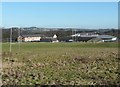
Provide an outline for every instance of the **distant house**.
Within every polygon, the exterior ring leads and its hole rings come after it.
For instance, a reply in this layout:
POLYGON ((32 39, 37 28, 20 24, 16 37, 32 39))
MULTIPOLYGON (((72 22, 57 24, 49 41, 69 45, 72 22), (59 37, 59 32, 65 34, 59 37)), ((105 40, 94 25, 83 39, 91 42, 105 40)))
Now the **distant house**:
POLYGON ((52 42, 55 43, 60 41, 55 38, 52 38, 52 42))
POLYGON ((92 33, 78 33, 74 35, 71 35, 72 37, 76 37, 77 41, 85 41, 88 42, 86 41, 93 42, 112 42, 117 41, 117 37, 109 35, 100 35, 92 33))
POLYGON ((95 38, 99 38, 102 39, 103 42, 112 42, 117 41, 117 37, 109 35, 100 35, 95 38))
POLYGON ((86 42, 91 39, 96 37, 100 35, 93 33, 77 33, 73 35, 70 36, 75 39, 77 39, 73 41, 79 41, 80 42, 81 41, 85 42, 84 41, 86 42))
POLYGON ((59 40, 57 40, 57 35, 55 33, 52 38, 52 42, 55 43, 55 42, 59 42, 59 40))
POLYGON ((57 35, 55 34, 54 33, 53 37, 47 37, 41 38, 41 41, 39 42, 52 42, 55 43, 60 41, 58 40, 57 39, 57 35))
POLYGON ((54 33, 53 38, 57 39, 57 35, 55 34, 54 33))
POLYGON ((56 42, 60 42, 57 40, 57 35, 55 35, 52 37, 46 37, 43 35, 38 34, 35 34, 31 35, 26 35, 18 36, 17 41, 20 42, 54 42, 52 43, 56 42))
POLYGON ((23 37, 22 36, 18 36, 17 39, 18 42, 23 42, 23 37))
POLYGON ((39 42, 41 38, 42 35, 38 34, 34 34, 36 35, 22 35, 18 37, 18 43, 19 41, 26 42, 39 42))

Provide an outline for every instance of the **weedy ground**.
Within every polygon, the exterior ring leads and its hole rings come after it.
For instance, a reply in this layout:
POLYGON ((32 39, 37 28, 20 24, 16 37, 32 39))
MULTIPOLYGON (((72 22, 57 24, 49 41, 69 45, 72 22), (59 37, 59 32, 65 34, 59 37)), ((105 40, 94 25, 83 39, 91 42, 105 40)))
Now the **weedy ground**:
POLYGON ((118 56, 118 43, 19 43, 21 44, 16 43, 12 44, 12 50, 13 51, 9 52, 9 43, 3 43, 2 46, 3 47, 2 54, 2 58, 3 68, 2 77, 3 85, 33 85, 37 84, 44 85, 72 85, 97 85, 116 84, 120 84, 118 78, 119 73, 118 70, 118 64, 120 59, 118 56))

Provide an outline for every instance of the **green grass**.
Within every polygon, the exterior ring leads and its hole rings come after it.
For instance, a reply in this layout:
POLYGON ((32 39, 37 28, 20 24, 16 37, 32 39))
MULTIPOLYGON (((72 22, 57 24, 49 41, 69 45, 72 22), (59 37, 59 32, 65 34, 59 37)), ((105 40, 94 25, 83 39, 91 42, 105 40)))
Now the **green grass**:
POLYGON ((25 85, 44 84, 48 84, 53 85, 53 84, 74 85, 81 85, 102 84, 119 84, 118 79, 117 81, 118 75, 118 59, 119 61, 118 54, 118 43, 22 43, 19 45, 18 43, 12 44, 12 51, 10 54, 9 49, 9 43, 3 43, 3 53, 2 51, 3 57, 3 84, 12 84, 25 85))

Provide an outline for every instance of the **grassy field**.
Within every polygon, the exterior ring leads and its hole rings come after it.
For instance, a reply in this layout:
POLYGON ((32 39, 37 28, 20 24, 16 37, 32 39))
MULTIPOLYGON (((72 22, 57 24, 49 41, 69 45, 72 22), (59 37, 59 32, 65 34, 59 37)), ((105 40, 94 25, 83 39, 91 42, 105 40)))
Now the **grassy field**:
POLYGON ((118 73, 119 75, 118 68, 118 59, 119 61, 118 54, 118 44, 116 43, 20 43, 22 44, 14 43, 12 45, 12 51, 10 54, 9 49, 9 43, 3 43, 3 49, 2 53, 3 57, 3 83, 4 85, 8 84, 11 85, 15 84, 20 85, 33 85, 37 84, 46 85, 54 85, 52 84, 60 85, 58 84, 67 85, 89 85, 100 84, 98 85, 105 84, 120 84, 118 80, 118 73))

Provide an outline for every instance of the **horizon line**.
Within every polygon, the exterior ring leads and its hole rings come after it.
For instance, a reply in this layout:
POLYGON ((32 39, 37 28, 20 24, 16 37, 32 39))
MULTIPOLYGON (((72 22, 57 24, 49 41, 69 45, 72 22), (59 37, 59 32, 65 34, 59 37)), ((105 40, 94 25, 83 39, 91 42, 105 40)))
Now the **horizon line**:
POLYGON ((15 28, 13 27, 20 28, 28 28, 32 27, 41 28, 75 28, 88 29, 119 29, 119 27, 114 28, 116 27, 105 27, 107 28, 100 27, 102 28, 98 27, 100 28, 96 27, 98 28, 93 28, 81 27, 50 27, 38 26, 0 26, 0 28, 15 28))

